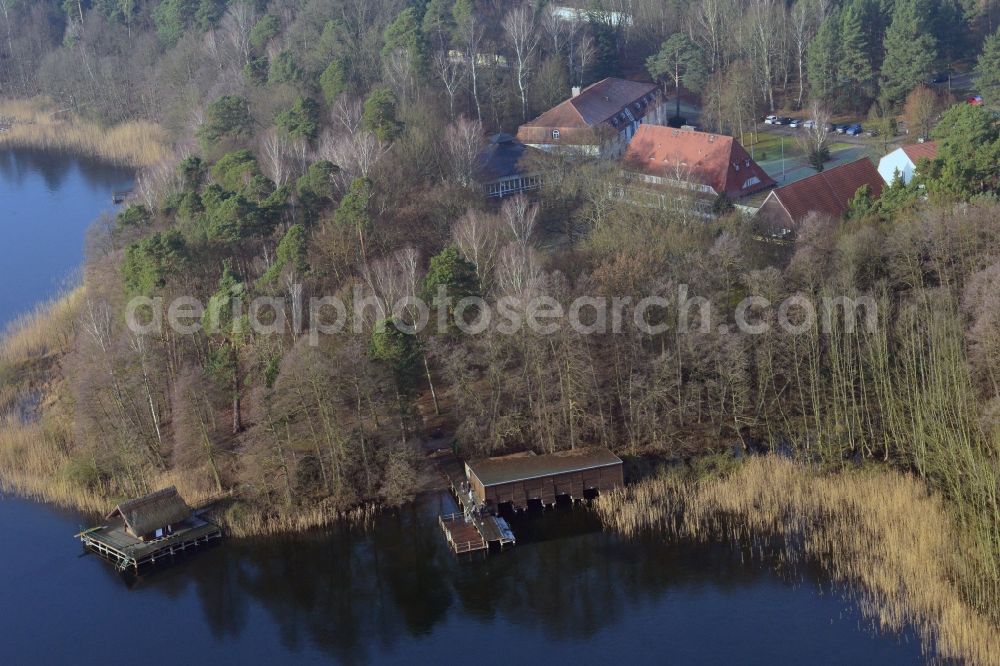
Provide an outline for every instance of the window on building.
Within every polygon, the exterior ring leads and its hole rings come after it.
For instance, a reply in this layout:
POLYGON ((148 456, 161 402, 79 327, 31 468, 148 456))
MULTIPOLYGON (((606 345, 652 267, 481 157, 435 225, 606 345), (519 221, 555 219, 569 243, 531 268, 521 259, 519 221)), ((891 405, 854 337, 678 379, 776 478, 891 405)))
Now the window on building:
POLYGON ((552 137, 554 140, 558 140, 560 137, 560 130, 558 129, 553 129, 551 133, 552 137))

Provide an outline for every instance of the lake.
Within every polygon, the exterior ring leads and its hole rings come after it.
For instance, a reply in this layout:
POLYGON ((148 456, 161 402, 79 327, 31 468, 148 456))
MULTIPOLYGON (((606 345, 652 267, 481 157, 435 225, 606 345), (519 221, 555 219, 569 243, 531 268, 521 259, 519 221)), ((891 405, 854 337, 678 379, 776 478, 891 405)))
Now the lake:
POLYGON ((3 241, 0 251, 0 331, 10 321, 76 282, 77 271, 83 259, 85 230, 103 213, 113 211, 111 192, 130 188, 134 177, 132 170, 114 167, 98 162, 34 150, 0 150, 0 237, 3 241))
POLYGON ((776 558, 752 556, 750 550, 727 543, 670 543, 656 536, 628 542, 601 531, 596 517, 582 506, 539 511, 513 519, 518 545, 478 560, 459 560, 445 548, 435 517, 454 508, 451 496, 437 492, 398 512, 381 515, 370 530, 339 528, 279 539, 227 541, 136 579, 118 574, 110 564, 83 551, 70 537, 84 521, 72 513, 16 499, 0 500, 0 525, 7 545, 0 554, 0 607, 4 608, 4 653, 14 663, 68 661, 95 663, 110 654, 141 654, 145 663, 171 663, 175 658, 168 646, 176 640, 195 661, 372 664, 459 663, 713 663, 908 664, 922 662, 915 636, 879 635, 849 600, 813 569, 785 570, 776 558))
MULTIPOLYGON (((318 663, 373 664, 470 663, 478 664, 705 663, 913 664, 924 661, 914 634, 881 634, 861 614, 855 601, 812 566, 789 569, 776 556, 780 543, 755 556, 748 547, 723 540, 707 543, 669 542, 655 535, 629 542, 601 530, 596 517, 585 506, 539 511, 512 519, 519 545, 479 560, 459 561, 447 550, 435 517, 455 510, 452 498, 444 492, 425 495, 412 505, 380 516, 370 530, 339 528, 268 540, 230 540, 137 579, 123 576, 96 555, 85 555, 72 535, 91 520, 72 512, 9 497, 0 499, 0 610, 0 659, 4 663, 318 663)), ((30 152, 0 153, 0 225, 6 241, 0 248, 0 321, 5 321, 55 293, 81 262, 84 231, 89 223, 110 208, 110 191, 129 185, 129 172, 69 158, 30 152)))

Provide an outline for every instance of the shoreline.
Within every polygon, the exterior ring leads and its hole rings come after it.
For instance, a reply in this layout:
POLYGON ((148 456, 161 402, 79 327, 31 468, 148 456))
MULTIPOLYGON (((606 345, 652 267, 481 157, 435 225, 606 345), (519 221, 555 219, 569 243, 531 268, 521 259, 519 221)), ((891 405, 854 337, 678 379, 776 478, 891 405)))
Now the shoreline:
POLYGON ((167 159, 170 154, 165 133, 159 125, 148 121, 130 121, 109 127, 105 127, 55 107, 52 102, 44 98, 18 99, 0 99, 0 148, 49 150, 66 152, 80 156, 105 161, 115 165, 137 169, 154 165, 167 159))
MULTIPOLYGON (((66 445, 74 436, 71 417, 61 396, 64 380, 59 371, 59 360, 72 346, 75 333, 74 322, 86 300, 85 284, 37 305, 35 309, 15 319, 0 336, 0 372, 5 382, 0 389, 0 491, 30 501, 43 503, 93 516, 103 515, 120 496, 113 488, 105 487, 103 492, 78 481, 89 478, 88 460, 73 456, 66 445), (31 418, 21 418, 23 405, 36 404, 31 418)), ((209 475, 198 470, 166 470, 148 482, 152 489, 174 485, 192 508, 210 503, 209 516, 233 538, 250 538, 300 533, 345 522, 351 525, 368 526, 377 514, 388 507, 369 498, 349 507, 338 507, 327 501, 286 511, 244 500, 233 488, 222 496, 211 486, 209 475)), ((421 467, 421 477, 416 493, 443 488, 427 467, 421 467)))
POLYGON ((644 534, 703 539, 723 532, 735 540, 774 535, 785 539, 788 562, 817 561, 829 576, 858 590, 859 608, 880 627, 898 631, 910 626, 917 631, 925 648, 933 646, 936 656, 944 660, 957 659, 979 664, 1000 664, 1000 641, 995 620, 967 602, 962 587, 977 584, 956 518, 944 499, 913 476, 882 468, 822 472, 795 461, 771 456, 749 458, 729 473, 693 481, 669 473, 634 483, 600 499, 595 505, 605 527, 631 539, 644 534), (740 523, 739 534, 726 529, 731 520, 740 523))

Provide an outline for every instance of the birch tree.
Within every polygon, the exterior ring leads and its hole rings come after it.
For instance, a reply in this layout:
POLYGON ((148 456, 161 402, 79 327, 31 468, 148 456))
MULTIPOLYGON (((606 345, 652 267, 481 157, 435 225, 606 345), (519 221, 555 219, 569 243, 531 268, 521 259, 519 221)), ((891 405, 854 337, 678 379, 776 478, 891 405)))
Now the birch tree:
POLYGON ((525 3, 507 13, 503 20, 502 24, 505 36, 514 58, 515 77, 521 100, 522 119, 526 121, 528 117, 527 94, 527 88, 532 69, 539 40, 539 36, 536 27, 534 14, 530 6, 525 3))

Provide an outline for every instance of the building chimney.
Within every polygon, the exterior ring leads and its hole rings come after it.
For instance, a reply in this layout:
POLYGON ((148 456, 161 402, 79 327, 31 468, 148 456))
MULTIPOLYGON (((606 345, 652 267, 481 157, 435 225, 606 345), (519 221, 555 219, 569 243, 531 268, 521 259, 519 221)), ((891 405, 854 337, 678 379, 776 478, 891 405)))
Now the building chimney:
POLYGON ((579 86, 573 86, 571 89, 571 97, 575 97, 581 94, 581 87, 579 86))

